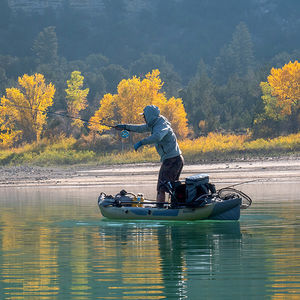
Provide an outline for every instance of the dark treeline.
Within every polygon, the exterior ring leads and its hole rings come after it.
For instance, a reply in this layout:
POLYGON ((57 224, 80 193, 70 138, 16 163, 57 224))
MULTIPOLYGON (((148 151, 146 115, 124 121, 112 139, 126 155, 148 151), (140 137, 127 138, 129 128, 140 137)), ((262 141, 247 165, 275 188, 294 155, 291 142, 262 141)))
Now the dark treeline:
POLYGON ((254 117, 263 110, 259 82, 265 81, 272 67, 278 67, 300 58, 300 20, 298 14, 300 7, 300 0, 250 0, 246 1, 234 0, 184 0, 144 1, 147 5, 135 11, 129 11, 127 0, 103 0, 103 7, 97 11, 76 8, 63 1, 60 9, 47 9, 37 12, 12 11, 7 0, 0 0, 0 87, 1 95, 5 93, 5 89, 14 85, 18 77, 24 74, 41 73, 56 86, 54 109, 65 109, 65 95, 66 83, 72 71, 77 70, 81 71, 85 79, 85 84, 90 90, 88 97, 89 105, 84 117, 91 116, 105 93, 115 93, 120 80, 133 76, 142 76, 156 68, 160 70, 162 79, 165 83, 163 88, 168 96, 182 97, 190 124, 196 135, 219 129, 236 131, 252 127, 254 117))

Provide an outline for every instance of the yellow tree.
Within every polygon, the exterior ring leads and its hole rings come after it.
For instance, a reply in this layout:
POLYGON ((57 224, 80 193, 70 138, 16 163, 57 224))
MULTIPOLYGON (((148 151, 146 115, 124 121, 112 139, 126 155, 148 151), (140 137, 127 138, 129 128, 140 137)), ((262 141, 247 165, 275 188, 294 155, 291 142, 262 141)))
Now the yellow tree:
POLYGON ((1 97, 0 114, 0 139, 3 145, 11 146, 18 138, 28 142, 37 141, 40 139, 44 124, 46 123, 46 111, 49 106, 52 106, 55 89, 54 85, 51 83, 47 85, 43 75, 38 73, 31 76, 26 74, 22 77, 18 77, 18 88, 6 88, 6 96, 1 97))
POLYGON ((87 107, 87 99, 86 99, 89 92, 89 89, 82 89, 83 85, 84 78, 79 71, 72 71, 70 80, 67 80, 67 89, 65 89, 67 102, 67 107, 68 115, 72 116, 74 118, 71 124, 71 126, 78 127, 82 127, 84 122, 79 119, 79 112, 87 107))
POLYGON ((272 89, 272 96, 276 97, 278 101, 277 105, 281 110, 281 115, 290 115, 298 111, 300 107, 300 64, 297 60, 294 63, 290 62, 281 68, 276 69, 272 68, 269 76, 268 77, 268 82, 272 89))
POLYGON ((172 97, 162 106, 161 113, 171 122, 172 126, 172 127, 176 132, 177 136, 180 138, 184 138, 188 135, 189 131, 187 125, 187 114, 184 108, 183 103, 181 98, 176 98, 172 97))
POLYGON ((127 80, 122 80, 118 86, 118 93, 114 95, 106 94, 100 101, 100 108, 96 111, 94 116, 90 119, 91 123, 89 127, 93 130, 102 131, 109 128, 102 125, 104 124, 114 125, 120 123, 140 123, 143 121, 139 113, 143 112, 145 106, 153 104, 159 107, 163 115, 165 115, 170 121, 174 130, 180 139, 187 136, 188 132, 187 121, 186 114, 181 99, 172 98, 168 100, 162 92, 160 92, 163 84, 159 76, 159 70, 154 70, 150 73, 146 74, 145 78, 134 77, 127 80))
POLYGON ((291 62, 278 69, 272 68, 267 82, 261 82, 260 85, 262 92, 262 98, 264 106, 264 112, 260 114, 255 118, 253 126, 254 134, 257 136, 267 136, 274 133, 279 134, 282 132, 290 131, 294 132, 299 130, 300 126, 300 65, 297 60, 293 63, 291 62))

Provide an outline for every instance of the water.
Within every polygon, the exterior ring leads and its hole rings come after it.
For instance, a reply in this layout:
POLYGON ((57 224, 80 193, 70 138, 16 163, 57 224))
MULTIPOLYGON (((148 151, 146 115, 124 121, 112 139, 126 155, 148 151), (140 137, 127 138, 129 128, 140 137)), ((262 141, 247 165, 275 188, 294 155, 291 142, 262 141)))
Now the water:
POLYGON ((271 182, 245 185, 242 189, 253 197, 253 205, 250 209, 243 211, 239 222, 218 222, 214 221, 194 222, 164 222, 150 221, 128 222, 110 221, 102 218, 96 204, 99 188, 21 188, 1 188, 0 209, 0 299, 196 299, 300 299, 300 208, 299 183, 283 183, 271 182))

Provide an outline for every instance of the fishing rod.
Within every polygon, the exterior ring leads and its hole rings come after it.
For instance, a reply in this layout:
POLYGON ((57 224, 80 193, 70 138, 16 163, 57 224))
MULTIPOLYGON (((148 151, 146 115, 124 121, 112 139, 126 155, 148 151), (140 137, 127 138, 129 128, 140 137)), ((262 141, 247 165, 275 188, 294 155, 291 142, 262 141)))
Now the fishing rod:
MULTIPOLYGON (((24 106, 13 104, 9 104, 9 106, 16 107, 21 109, 25 109, 35 111, 44 113, 48 113, 54 115, 65 117, 67 118, 80 120, 86 123, 91 123, 100 124, 100 125, 112 128, 114 128, 117 126, 114 126, 103 123, 92 121, 78 117, 70 116, 71 115, 55 112, 46 111, 34 108, 32 108, 24 106)), ((1 103, 0 105, 3 106, 1 103)))
MULTIPOLYGON (((46 111, 28 107, 14 104, 9 104, 9 106, 16 107, 21 109, 25 109, 39 112, 53 114, 51 115, 55 115, 72 119, 75 119, 80 120, 86 123, 90 123, 99 124, 107 127, 116 129, 116 126, 109 125, 105 123, 101 122, 92 121, 78 117, 70 116, 71 115, 55 112, 46 111)), ((126 130, 122 130, 120 134, 122 138, 128 138, 129 136, 129 132, 126 130)), ((2 106, 3 108, 3 106, 0 102, 0 106, 2 106)))
POLYGON ((260 179, 254 179, 256 180, 252 180, 239 183, 228 186, 223 189, 227 188, 231 188, 236 186, 241 185, 252 182, 258 181, 260 179))

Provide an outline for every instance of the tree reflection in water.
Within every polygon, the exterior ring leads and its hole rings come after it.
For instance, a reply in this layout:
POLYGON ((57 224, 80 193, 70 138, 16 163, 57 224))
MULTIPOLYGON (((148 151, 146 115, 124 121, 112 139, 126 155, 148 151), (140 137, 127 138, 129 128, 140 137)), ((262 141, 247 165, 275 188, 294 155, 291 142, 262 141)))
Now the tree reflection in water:
MULTIPOLYGON (((105 259, 106 263, 114 265, 113 269, 120 273, 120 281, 115 285, 107 286, 108 290, 117 290, 124 295, 133 297, 138 294, 142 298, 151 295, 157 297, 152 299, 170 298, 183 299, 188 297, 187 285, 190 277, 199 276, 203 279, 214 279, 215 273, 219 270, 228 249, 227 243, 232 248, 230 252, 236 259, 240 259, 240 251, 242 239, 239 222, 211 222, 146 222, 109 222, 105 225, 100 227, 100 238, 106 251, 105 259)), ((198 286, 195 291, 196 295, 198 286)))

